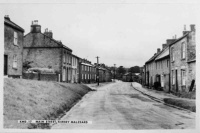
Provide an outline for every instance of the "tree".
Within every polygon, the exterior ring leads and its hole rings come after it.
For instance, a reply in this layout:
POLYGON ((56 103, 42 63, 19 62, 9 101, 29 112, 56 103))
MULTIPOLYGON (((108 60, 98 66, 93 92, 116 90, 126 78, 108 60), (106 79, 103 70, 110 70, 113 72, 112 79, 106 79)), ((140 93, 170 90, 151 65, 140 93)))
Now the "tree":
POLYGON ((31 69, 31 63, 33 63, 33 61, 25 61, 23 64, 23 71, 27 71, 30 67, 31 69))
POLYGON ((122 66, 121 66, 117 68, 118 73, 121 74, 125 74, 126 73, 126 69, 122 66))
POLYGON ((122 76, 126 73, 126 69, 122 66, 121 66, 117 68, 117 77, 122 78, 122 76))
POLYGON ((134 73, 140 73, 140 67, 139 66, 135 66, 130 68, 129 67, 129 72, 134 73))

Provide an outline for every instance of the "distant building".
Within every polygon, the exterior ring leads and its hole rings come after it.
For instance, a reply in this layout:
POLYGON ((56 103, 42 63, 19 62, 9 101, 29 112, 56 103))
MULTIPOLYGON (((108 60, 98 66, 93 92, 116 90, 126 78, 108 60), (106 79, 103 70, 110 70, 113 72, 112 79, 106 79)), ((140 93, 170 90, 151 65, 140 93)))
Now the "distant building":
POLYGON ((79 63, 79 77, 80 81, 78 82, 83 83, 88 83, 95 82, 96 73, 96 69, 93 64, 89 61, 85 59, 81 59, 79 63))
POLYGON ((140 76, 141 74, 141 84, 144 85, 145 85, 145 66, 144 64, 142 68, 141 66, 140 76))
POLYGON ((110 69, 106 67, 105 70, 105 81, 107 82, 111 82, 112 80, 112 73, 110 69))
POLYGON ((44 33, 41 33, 41 26, 39 25, 37 20, 36 20, 32 23, 31 27, 31 31, 28 34, 24 36, 24 45, 23 58, 23 62, 30 61, 34 63, 30 63, 31 67, 44 68, 50 68, 54 69, 54 71, 60 75, 60 81, 65 82, 72 82, 72 50, 66 46, 61 43, 63 42, 53 39, 53 35, 52 31, 48 31, 48 29, 46 29, 44 33))
POLYGON ((4 76, 13 77, 18 78, 22 76, 22 62, 23 58, 22 54, 23 48, 23 43, 24 29, 19 26, 10 20, 9 16, 6 15, 4 18, 4 76))
POLYGON ((176 92, 187 92, 193 88, 197 88, 195 87, 196 73, 196 48, 195 33, 196 33, 195 29, 195 25, 190 25, 191 29, 191 31, 183 31, 183 36, 179 38, 173 43, 171 44, 169 49, 170 51, 170 65, 171 85, 171 91, 176 92))

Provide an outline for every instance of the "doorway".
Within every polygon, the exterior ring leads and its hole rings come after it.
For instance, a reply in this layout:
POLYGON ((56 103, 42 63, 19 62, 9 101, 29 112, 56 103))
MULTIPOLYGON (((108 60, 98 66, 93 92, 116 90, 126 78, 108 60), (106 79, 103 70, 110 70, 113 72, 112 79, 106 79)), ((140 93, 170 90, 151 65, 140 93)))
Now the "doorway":
POLYGON ((8 55, 4 55, 4 75, 8 75, 8 55))
POLYGON ((176 68, 175 75, 176 79, 175 82, 176 92, 178 92, 178 70, 176 68))

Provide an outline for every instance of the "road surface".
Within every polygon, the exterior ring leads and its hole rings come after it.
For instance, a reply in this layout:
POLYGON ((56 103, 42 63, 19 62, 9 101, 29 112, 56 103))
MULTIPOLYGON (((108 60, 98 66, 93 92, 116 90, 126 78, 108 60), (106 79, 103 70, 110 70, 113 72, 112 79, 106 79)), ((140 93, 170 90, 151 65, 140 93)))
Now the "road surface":
POLYGON ((68 112, 59 120, 72 121, 93 121, 88 124, 80 123, 82 124, 77 124, 59 123, 52 126, 53 129, 186 129, 184 128, 191 129, 195 129, 195 113, 189 112, 184 111, 173 108, 154 101, 138 92, 139 91, 134 90, 130 83, 127 83, 118 81, 115 83, 107 84, 107 85, 100 87, 95 91, 90 92, 84 96, 82 100, 80 101, 68 112))

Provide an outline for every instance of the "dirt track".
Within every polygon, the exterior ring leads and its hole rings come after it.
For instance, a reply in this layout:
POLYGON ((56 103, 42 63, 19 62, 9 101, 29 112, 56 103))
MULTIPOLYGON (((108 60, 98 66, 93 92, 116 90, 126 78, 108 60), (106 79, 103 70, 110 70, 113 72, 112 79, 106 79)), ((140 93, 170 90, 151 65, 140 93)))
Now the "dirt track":
POLYGON ((195 113, 192 113, 175 109, 153 101, 147 97, 136 91, 132 88, 130 83, 126 83, 118 81, 115 83, 109 84, 98 88, 97 91, 93 91, 85 95, 82 100, 73 107, 61 120, 76 121, 92 121, 92 124, 56 124, 51 128, 66 129, 172 129, 195 128, 195 113))

